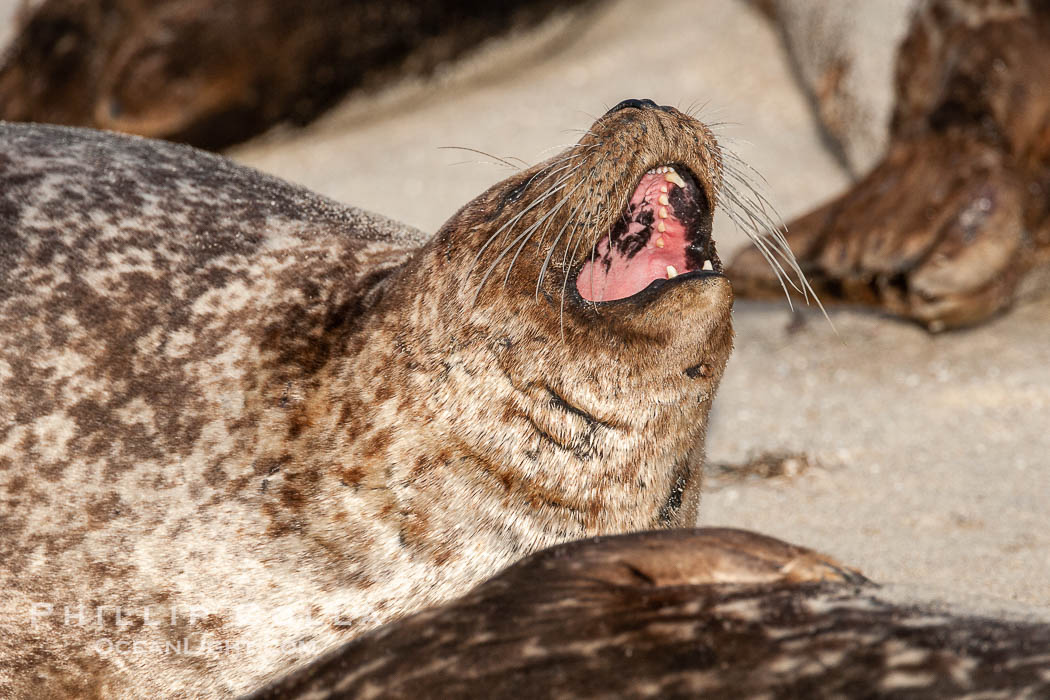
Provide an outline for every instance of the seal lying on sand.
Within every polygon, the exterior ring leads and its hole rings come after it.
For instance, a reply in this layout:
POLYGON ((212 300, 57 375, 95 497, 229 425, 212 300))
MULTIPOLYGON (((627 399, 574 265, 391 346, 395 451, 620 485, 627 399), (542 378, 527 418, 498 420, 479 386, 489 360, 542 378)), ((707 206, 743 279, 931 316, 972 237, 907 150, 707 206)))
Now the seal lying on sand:
POLYGON ((144 3, 125 0, 46 0, 24 17, 16 38, 0 65, 0 119, 97 127, 217 148, 243 141, 280 122, 308 123, 352 88, 374 88, 407 75, 425 75, 491 37, 536 24, 559 7, 575 4, 550 0, 366 0, 305 0, 293 3, 270 0, 170 0, 144 3))
MULTIPOLYGON (((1050 261, 1050 94, 1044 88, 1050 69, 1050 3, 967 0, 933 0, 922 5, 898 54, 895 107, 889 149, 884 159, 852 189, 821 208, 789 224, 789 240, 822 299, 875 305, 938 330, 980 322, 1013 303, 1030 271, 1044 270, 1050 261)), ((764 268, 764 260, 748 250, 731 263, 729 274, 739 295, 758 297, 780 292, 780 285, 764 268)))
POLYGON ((386 698, 651 697, 669 698, 726 697, 1044 697, 1050 694, 1050 623, 1006 621, 952 613, 937 605, 897 603, 855 572, 812 552, 771 538, 737 530, 703 529, 642 533, 570 543, 535 554, 445 606, 422 612, 370 633, 251 696, 251 700, 275 700, 382 697, 386 698))
POLYGON ((0 410, 6 419, 0 434, 0 583, 3 587, 0 694, 221 695, 239 692, 379 623, 452 597, 536 549, 578 537, 695 523, 706 419, 732 343, 730 290, 710 236, 714 205, 742 200, 731 184, 736 168, 705 126, 672 108, 628 99, 596 122, 576 146, 491 188, 461 209, 430 239, 391 221, 342 206, 217 157, 172 144, 57 127, 0 125, 0 410))

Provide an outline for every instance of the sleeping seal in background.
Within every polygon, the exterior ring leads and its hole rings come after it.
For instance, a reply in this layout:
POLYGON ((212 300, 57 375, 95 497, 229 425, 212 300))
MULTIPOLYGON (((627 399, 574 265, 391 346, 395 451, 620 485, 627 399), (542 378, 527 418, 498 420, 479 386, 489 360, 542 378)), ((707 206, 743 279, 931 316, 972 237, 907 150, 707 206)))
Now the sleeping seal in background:
POLYGON ((609 111, 571 149, 494 186, 458 211, 432 238, 187 147, 91 131, 28 125, 0 124, 0 519, 0 626, 0 693, 18 696, 226 696, 245 691, 376 625, 457 595, 532 551, 574 538, 695 523, 707 416, 732 345, 731 292, 711 236, 714 206, 742 207, 735 166, 703 123, 647 100, 626 100, 609 111))
POLYGON ((281 122, 305 125, 354 89, 372 90, 405 77, 430 77, 442 64, 462 56, 489 39, 533 27, 557 11, 583 4, 584 0, 306 0, 290 3, 277 0, 170 0, 143 2, 128 0, 43 0, 24 12, 10 48, 0 47, 0 119, 86 126, 184 142, 213 150, 246 140, 281 122))

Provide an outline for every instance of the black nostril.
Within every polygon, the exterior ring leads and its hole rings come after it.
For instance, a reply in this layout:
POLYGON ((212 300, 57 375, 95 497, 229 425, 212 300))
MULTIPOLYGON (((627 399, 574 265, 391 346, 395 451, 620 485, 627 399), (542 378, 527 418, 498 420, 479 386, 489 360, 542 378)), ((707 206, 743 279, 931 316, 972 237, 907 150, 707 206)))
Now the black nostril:
POLYGON ((658 108, 656 103, 649 99, 627 99, 620 102, 612 108, 606 113, 608 115, 623 109, 632 108, 642 109, 651 108, 658 108))

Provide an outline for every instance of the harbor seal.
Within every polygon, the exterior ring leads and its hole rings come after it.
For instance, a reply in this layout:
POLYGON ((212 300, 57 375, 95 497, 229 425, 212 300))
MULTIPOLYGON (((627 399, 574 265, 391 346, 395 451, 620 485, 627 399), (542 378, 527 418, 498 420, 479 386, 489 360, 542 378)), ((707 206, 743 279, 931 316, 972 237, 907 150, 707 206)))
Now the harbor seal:
POLYGON ((521 697, 634 698, 1046 697, 1050 692, 1050 622, 991 617, 930 602, 906 602, 825 556, 756 533, 715 528, 641 533, 569 543, 533 555, 452 602, 377 629, 251 696, 249 700, 322 700, 338 698, 517 698, 521 697))
MULTIPOLYGON (((897 55, 896 94, 888 153, 874 169, 846 193, 788 225, 790 243, 822 299, 872 305, 916 321, 935 331, 978 323, 1009 307, 1033 280, 1043 277, 1050 263, 1050 98, 1042 87, 1050 67, 1050 3, 1043 1, 930 0, 920 6, 897 55)), ((780 284, 763 269, 764 259, 747 250, 732 261, 729 274, 739 295, 761 298, 780 291, 780 284)))
POLYGON ((216 149, 244 141, 279 123, 307 124, 353 89, 373 90, 404 77, 429 77, 441 64, 459 57, 493 37, 532 27, 557 10, 586 2, 545 0, 427 0, 305 0, 293 3, 270 0, 174 0, 147 3, 125 0, 45 0, 26 11, 13 42, 0 61, 0 119, 85 126, 168 139, 216 149))
POLYGON ((242 692, 378 624, 454 596, 536 549, 579 537, 695 523, 707 415, 732 345, 731 292, 712 239, 712 211, 733 203, 732 166, 706 126, 673 108, 627 99, 602 116, 568 151, 501 182, 459 210, 433 237, 328 200, 212 155, 172 144, 62 127, 0 124, 0 404, 1 584, 0 693, 17 695, 224 696, 242 692))

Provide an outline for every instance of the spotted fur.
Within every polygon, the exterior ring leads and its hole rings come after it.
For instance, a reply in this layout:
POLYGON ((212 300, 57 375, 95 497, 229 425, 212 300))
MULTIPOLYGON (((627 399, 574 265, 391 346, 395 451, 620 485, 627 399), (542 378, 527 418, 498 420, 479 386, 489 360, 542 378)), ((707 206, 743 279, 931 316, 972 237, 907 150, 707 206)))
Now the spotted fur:
POLYGON ((693 522, 706 417, 731 346, 730 287, 722 276, 680 281, 652 300, 591 307, 562 298, 568 278, 612 225, 645 170, 672 161, 693 170, 713 201, 718 187, 717 147, 706 128, 683 114, 644 107, 617 110, 598 121, 575 149, 502 182, 460 210, 433 238, 186 147, 89 131, 0 124, 0 587, 0 695, 51 697, 228 696, 252 687, 377 624, 456 595, 531 551, 573 538, 693 522), (506 239, 541 219, 569 236, 525 238, 518 256, 504 256, 506 239), (541 195, 564 176, 575 207, 541 195))

